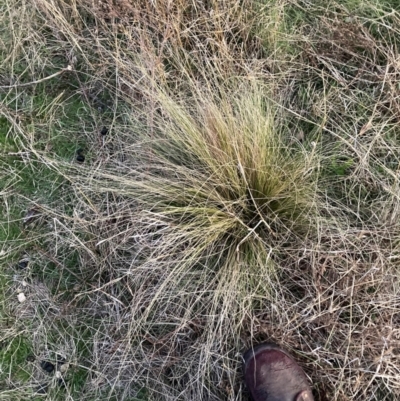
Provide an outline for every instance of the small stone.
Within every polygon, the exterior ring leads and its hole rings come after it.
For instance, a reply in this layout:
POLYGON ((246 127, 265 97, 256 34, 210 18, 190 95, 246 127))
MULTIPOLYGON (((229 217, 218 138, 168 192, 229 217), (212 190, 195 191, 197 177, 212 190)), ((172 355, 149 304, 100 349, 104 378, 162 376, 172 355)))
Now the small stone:
POLYGON ((47 361, 42 361, 40 364, 41 368, 45 371, 49 373, 52 373, 54 371, 55 367, 51 362, 47 361))
POLYGON ((65 373, 68 369, 69 368, 69 364, 67 363, 65 363, 61 365, 60 364, 59 368, 58 368, 61 373, 65 373))
POLYGON ((100 132, 101 135, 106 135, 108 132, 108 128, 104 126, 103 127, 100 132))
POLYGON ((23 292, 20 292, 17 297, 19 302, 22 303, 26 301, 26 297, 23 292))

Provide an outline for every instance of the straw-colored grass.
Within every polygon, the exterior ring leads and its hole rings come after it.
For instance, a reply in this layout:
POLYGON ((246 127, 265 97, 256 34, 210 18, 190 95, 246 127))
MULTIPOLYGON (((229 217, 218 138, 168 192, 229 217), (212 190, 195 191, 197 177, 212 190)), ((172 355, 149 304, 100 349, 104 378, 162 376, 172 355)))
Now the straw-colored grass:
POLYGON ((0 180, 1 206, 0 253, 0 399, 11 400, 45 397, 50 400, 248 400, 241 373, 242 353, 250 346, 266 340, 274 340, 291 351, 311 379, 316 400, 396 400, 399 395, 399 225, 398 54, 400 18, 394 4, 373 2, 283 1, 260 2, 227 0, 198 3, 190 0, 147 2, 7 0, 0 6, 0 180), (55 365, 50 374, 43 367, 46 361, 55 365))

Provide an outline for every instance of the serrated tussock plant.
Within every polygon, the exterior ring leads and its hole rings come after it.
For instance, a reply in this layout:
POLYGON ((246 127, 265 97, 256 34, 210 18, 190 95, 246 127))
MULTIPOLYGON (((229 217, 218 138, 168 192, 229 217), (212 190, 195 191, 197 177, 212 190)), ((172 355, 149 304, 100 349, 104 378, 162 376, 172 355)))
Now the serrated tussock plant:
POLYGON ((122 177, 109 171, 105 175, 112 183, 103 189, 109 189, 115 186, 137 202, 141 220, 145 216, 153 230, 151 235, 157 237, 157 259, 171 258, 193 266, 206 260, 208 267, 218 268, 219 264, 247 257, 239 256, 250 253, 270 255, 273 250, 289 247, 298 237, 302 240, 314 229, 318 212, 317 180, 320 160, 313 146, 308 151, 300 144, 292 142, 277 122, 276 112, 261 89, 250 85, 240 91, 230 92, 220 90, 218 96, 198 89, 194 89, 195 96, 186 96, 184 101, 160 90, 157 95, 158 108, 152 119, 152 127, 137 123, 132 125, 138 127, 135 155, 126 175, 122 177))

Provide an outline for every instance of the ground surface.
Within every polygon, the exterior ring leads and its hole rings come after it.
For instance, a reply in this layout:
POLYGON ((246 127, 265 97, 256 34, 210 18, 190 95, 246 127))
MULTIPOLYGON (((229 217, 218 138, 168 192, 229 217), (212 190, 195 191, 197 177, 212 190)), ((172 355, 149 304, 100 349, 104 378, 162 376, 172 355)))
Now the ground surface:
POLYGON ((399 300, 400 226, 399 219, 400 113, 400 10, 397 1, 349 0, 193 1, 118 1, 4 0, 0 8, 0 400, 249 400, 242 381, 241 355, 248 347, 266 340, 276 341, 294 355, 310 378, 316 400, 397 400, 400 395, 400 309, 399 300))

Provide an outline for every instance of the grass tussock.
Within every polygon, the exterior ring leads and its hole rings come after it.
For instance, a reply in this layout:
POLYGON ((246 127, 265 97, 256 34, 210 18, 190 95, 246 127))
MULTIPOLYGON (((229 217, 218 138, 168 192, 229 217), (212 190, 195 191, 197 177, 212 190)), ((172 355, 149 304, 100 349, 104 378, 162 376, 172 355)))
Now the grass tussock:
MULTIPOLYGON (((315 149, 316 143, 309 152, 301 146, 287 145, 287 140, 275 125, 273 111, 267 100, 258 89, 244 88, 244 94, 231 94, 230 100, 226 94, 214 101, 209 94, 196 93, 199 99, 191 99, 183 104, 162 93, 158 94, 160 108, 153 120, 154 126, 150 132, 137 123, 137 140, 132 158, 127 160, 126 174, 121 176, 113 165, 104 176, 108 181, 102 189, 107 191, 116 184, 116 190, 132 197, 142 210, 160 221, 163 232, 173 230, 171 238, 176 238, 178 247, 187 242, 194 244, 185 251, 201 252, 226 241, 229 247, 240 253, 240 247, 247 242, 263 244, 266 249, 277 246, 291 237, 307 234, 316 223, 313 218, 319 205, 316 190, 319 162, 315 149)), ((132 133, 132 143, 136 136, 132 133)))
POLYGON ((292 2, 191 2, 82 2, 6 0, 0 7, 0 146, 0 184, 2 220, 0 227, 0 389, 0 400, 45 396, 49 399, 128 400, 248 400, 241 373, 242 351, 264 340, 274 340, 292 352, 312 381, 316 400, 395 400, 399 394, 398 366, 399 348, 398 268, 400 243, 398 166, 400 162, 397 97, 399 13, 391 2, 292 2))

